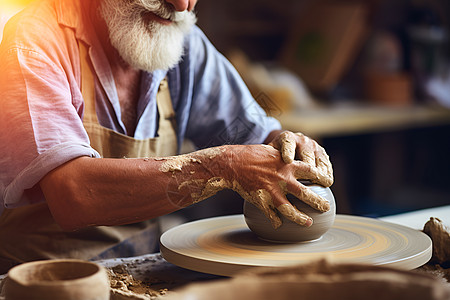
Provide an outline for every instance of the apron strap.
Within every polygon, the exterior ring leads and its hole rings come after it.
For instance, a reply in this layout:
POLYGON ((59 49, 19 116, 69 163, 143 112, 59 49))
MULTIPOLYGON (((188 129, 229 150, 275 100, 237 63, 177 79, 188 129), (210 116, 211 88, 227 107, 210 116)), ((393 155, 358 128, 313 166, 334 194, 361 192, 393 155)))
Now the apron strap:
MULTIPOLYGON (((81 65, 81 90, 85 106, 84 110, 83 123, 88 124, 99 124, 95 104, 95 93, 94 76, 92 70, 92 64, 90 63, 89 50, 87 45, 80 41, 79 45, 81 65)), ((166 77, 161 81, 156 98, 160 121, 158 125, 158 130, 157 134, 159 137, 176 135, 176 121, 175 112, 173 108, 167 77, 166 77)))
POLYGON ((81 65, 81 90, 84 101, 85 108, 84 111, 83 122, 98 123, 98 120, 95 107, 95 95, 94 76, 92 71, 92 66, 90 63, 89 55, 89 51, 88 47, 84 43, 80 41, 79 45, 81 65), (89 102, 89 99, 94 100, 89 102), (90 98, 93 97, 93 99, 90 98))
POLYGON ((156 97, 160 120, 158 130, 158 136, 161 136, 170 132, 174 132, 176 127, 176 123, 175 112, 174 112, 169 89, 168 84, 167 78, 164 78, 160 84, 158 92, 156 97))

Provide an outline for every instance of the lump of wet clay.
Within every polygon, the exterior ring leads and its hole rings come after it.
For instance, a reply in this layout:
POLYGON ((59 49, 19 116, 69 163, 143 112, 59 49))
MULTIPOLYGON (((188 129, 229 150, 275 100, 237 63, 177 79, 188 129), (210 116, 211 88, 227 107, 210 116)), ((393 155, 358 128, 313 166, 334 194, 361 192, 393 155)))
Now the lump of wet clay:
POLYGON ((245 221, 252 232, 254 232, 260 239, 277 242, 300 242, 317 240, 330 229, 334 222, 336 213, 335 200, 332 192, 330 188, 326 188, 318 185, 308 185, 311 190, 325 199, 330 203, 330 210, 322 213, 312 208, 292 195, 287 196, 288 200, 301 211, 305 213, 313 219, 313 225, 309 227, 299 225, 291 221, 280 214, 282 225, 276 229, 273 228, 270 222, 259 209, 248 201, 244 201, 244 211, 245 221))

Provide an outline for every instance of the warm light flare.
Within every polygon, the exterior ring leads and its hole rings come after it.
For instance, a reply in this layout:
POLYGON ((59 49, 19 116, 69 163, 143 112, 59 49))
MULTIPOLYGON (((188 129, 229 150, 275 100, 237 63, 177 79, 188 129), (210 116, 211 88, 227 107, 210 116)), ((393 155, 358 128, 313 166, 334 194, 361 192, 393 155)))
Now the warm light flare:
POLYGON ((9 6, 16 6, 23 7, 35 0, 0 0, 0 7, 11 5, 9 6))
POLYGON ((8 19, 25 7, 25 6, 34 1, 35 0, 0 0, 0 41, 1 41, 3 34, 3 29, 8 19))
POLYGON ((0 15, 4 16, 12 13, 13 14, 24 8, 27 5, 33 1, 34 0, 0 0, 0 15))

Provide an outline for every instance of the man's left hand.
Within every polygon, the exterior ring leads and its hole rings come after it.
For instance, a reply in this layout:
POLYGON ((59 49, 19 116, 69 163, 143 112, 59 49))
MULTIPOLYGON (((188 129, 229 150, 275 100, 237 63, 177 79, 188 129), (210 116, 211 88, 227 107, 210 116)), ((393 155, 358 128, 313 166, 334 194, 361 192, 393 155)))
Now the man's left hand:
POLYGON ((288 164, 293 162, 295 160, 299 160, 311 166, 311 171, 317 174, 317 178, 313 180, 313 183, 319 184, 325 187, 330 187, 333 183, 333 169, 329 157, 323 147, 322 147, 314 140, 301 133, 295 133, 288 131, 283 131, 274 138, 269 144, 280 151, 284 162, 288 164))

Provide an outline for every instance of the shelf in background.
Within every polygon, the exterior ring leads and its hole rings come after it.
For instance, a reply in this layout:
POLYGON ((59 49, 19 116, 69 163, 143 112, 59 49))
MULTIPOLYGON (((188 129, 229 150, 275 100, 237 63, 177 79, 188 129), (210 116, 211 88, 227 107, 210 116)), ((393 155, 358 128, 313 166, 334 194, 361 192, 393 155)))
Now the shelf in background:
POLYGON ((284 113, 278 117, 284 129, 296 132, 301 132, 311 137, 320 138, 372 133, 423 127, 437 126, 450 124, 450 110, 442 107, 420 105, 408 107, 394 107, 373 106, 369 105, 363 106, 334 106, 303 109, 300 111, 284 113))

